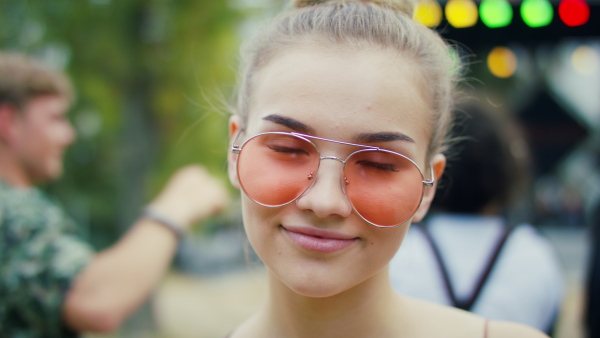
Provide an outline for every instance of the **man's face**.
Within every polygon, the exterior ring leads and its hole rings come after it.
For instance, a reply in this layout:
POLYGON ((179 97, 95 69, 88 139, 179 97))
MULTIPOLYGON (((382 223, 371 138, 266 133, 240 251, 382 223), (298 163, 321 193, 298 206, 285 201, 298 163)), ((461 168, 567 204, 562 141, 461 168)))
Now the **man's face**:
POLYGON ((15 136, 13 146, 19 165, 31 185, 56 179, 62 174, 63 168, 62 160, 64 149, 75 140, 75 133, 66 115, 69 105, 68 101, 64 98, 59 96, 42 96, 30 100, 15 120, 15 136))

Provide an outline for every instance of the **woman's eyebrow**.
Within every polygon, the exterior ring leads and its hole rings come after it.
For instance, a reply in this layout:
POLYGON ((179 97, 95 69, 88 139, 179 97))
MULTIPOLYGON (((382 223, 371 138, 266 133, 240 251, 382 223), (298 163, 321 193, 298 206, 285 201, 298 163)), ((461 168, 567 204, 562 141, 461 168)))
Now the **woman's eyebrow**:
POLYGON ((284 126, 295 131, 306 134, 314 134, 314 130, 310 127, 299 121, 288 117, 281 116, 281 115, 272 114, 267 116, 262 119, 265 120, 270 121, 284 126))
POLYGON ((413 139, 407 135, 401 133, 393 132, 381 132, 377 133, 361 133, 356 136, 356 143, 367 143, 387 142, 399 140, 406 141, 412 143, 416 143, 413 139))
MULTIPOLYGON (((358 134, 355 138, 356 143, 368 143, 389 142, 398 140, 405 141, 412 143, 416 143, 413 139, 407 135, 395 132, 380 132, 376 133, 364 133, 358 134)), ((295 131, 306 134, 314 134, 314 129, 299 121, 291 118, 275 114, 264 116, 263 120, 270 121, 284 126, 295 131)))

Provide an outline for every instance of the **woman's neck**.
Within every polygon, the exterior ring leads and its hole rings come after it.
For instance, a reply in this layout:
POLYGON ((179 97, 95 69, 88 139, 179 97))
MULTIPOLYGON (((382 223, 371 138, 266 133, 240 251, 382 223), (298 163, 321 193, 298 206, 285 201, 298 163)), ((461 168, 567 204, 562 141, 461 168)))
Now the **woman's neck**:
POLYGON ((267 304, 261 313, 256 319, 262 328, 264 336, 275 337, 350 337, 383 336, 396 325, 400 326, 398 312, 401 307, 401 298, 393 291, 389 282, 388 269, 384 269, 369 279, 354 287, 341 293, 328 297, 319 298, 303 296, 290 289, 270 272, 270 297, 267 304))

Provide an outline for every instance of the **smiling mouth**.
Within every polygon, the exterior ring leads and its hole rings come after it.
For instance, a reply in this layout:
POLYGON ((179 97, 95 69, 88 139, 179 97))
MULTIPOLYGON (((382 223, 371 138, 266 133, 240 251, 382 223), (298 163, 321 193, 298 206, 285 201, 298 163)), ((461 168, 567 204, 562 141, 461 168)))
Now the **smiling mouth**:
POLYGON ((351 246, 359 240, 359 238, 337 233, 333 233, 316 229, 303 227, 281 227, 283 231, 292 242, 304 249, 311 251, 322 253, 331 253, 343 250, 351 246))

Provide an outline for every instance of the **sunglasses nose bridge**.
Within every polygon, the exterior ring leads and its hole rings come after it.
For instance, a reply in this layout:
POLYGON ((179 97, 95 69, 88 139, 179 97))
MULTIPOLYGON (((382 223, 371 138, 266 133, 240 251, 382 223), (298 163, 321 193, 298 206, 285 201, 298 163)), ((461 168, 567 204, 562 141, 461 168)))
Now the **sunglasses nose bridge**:
POLYGON ((324 156, 320 157, 320 160, 328 159, 332 160, 336 160, 342 163, 343 164, 345 164, 345 161, 338 157, 334 156, 324 156))
MULTIPOLYGON (((346 164, 346 161, 338 157, 334 156, 321 156, 319 161, 326 160, 334 160, 340 162, 342 166, 341 171, 342 169, 342 173, 340 179, 340 188, 343 194, 347 196, 346 189, 347 180, 344 172, 346 164)), ((320 170, 322 170, 321 167, 320 170)))
POLYGON ((296 200, 297 206, 302 209, 310 209, 322 217, 334 214, 346 217, 352 212, 353 208, 346 192, 344 184, 345 180, 343 169, 346 162, 334 156, 319 157, 320 160, 336 160, 334 161, 327 161, 320 163, 317 173, 311 179, 311 184, 296 200), (342 166, 334 163, 339 161, 342 166))

